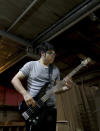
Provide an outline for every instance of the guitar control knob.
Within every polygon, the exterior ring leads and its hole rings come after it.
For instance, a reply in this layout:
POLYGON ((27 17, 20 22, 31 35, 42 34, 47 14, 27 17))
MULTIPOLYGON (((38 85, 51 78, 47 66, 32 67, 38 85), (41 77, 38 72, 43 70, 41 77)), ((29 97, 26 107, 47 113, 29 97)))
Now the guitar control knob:
POLYGON ((36 119, 37 120, 40 118, 37 116, 36 119))
POLYGON ((29 122, 32 122, 31 118, 30 120, 29 118, 29 122))
POLYGON ((33 119, 33 123, 37 122, 35 121, 37 120, 33 119))

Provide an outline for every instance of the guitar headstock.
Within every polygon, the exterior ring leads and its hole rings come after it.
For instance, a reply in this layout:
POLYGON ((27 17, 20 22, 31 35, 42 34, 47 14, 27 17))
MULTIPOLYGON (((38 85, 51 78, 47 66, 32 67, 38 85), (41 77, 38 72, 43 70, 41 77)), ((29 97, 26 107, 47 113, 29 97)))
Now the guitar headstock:
POLYGON ((91 58, 87 57, 89 58, 87 58, 80 63, 84 66, 85 66, 89 63, 91 62, 91 58))

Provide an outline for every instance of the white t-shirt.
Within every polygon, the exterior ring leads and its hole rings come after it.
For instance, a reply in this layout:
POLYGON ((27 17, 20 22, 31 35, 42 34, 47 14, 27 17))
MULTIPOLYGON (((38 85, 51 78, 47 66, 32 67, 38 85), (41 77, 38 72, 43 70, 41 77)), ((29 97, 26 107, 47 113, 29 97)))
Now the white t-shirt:
MULTIPOLYGON (((38 61, 31 61, 27 63, 19 70, 24 74, 24 77, 25 75, 28 79, 27 80, 27 86, 28 92, 32 95, 30 96, 34 97, 38 94, 42 87, 44 87, 45 84, 49 82, 49 68, 44 66, 38 61)), ((54 65, 53 66, 52 74, 52 78, 51 82, 52 86, 49 87, 48 85, 47 91, 48 90, 54 86, 55 80, 60 80, 60 73, 58 68, 54 65)), ((48 105, 55 105, 55 97, 53 94, 48 100, 48 102, 47 100, 48 105)))

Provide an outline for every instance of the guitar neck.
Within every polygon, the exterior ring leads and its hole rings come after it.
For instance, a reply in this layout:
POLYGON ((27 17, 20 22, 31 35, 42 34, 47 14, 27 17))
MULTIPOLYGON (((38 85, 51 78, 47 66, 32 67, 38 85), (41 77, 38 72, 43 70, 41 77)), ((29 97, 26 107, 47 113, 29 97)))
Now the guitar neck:
POLYGON ((51 89, 47 92, 49 93, 47 93, 43 96, 42 97, 40 100, 44 103, 50 98, 50 95, 51 97, 53 93, 54 95, 54 91, 55 90, 51 89))
POLYGON ((76 68, 73 68, 75 69, 71 71, 64 79, 70 78, 76 74, 83 66, 83 64, 78 65, 76 68))
POLYGON ((65 80, 72 77, 73 76, 83 67, 87 65, 91 60, 92 59, 88 58, 86 59, 83 61, 82 61, 80 65, 79 65, 75 68, 62 80, 58 82, 58 84, 48 91, 41 99, 42 102, 46 102, 52 94, 54 94, 59 88, 63 87, 65 83, 64 80, 65 80))

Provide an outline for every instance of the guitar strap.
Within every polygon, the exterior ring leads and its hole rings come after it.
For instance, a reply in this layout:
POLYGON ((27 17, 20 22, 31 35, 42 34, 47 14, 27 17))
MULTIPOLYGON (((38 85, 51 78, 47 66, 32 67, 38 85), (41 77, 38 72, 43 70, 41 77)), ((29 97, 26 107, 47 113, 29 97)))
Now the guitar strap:
POLYGON ((51 88, 52 85, 52 76, 53 68, 53 64, 50 64, 49 67, 49 73, 48 71, 49 77, 49 82, 51 88))
POLYGON ((50 87, 51 89, 52 83, 52 76, 53 68, 53 64, 50 64, 49 66, 48 73, 49 77, 49 81, 46 83, 45 84, 43 88, 42 86, 42 88, 36 96, 35 99, 36 100, 40 99, 45 93, 47 88, 50 87))

